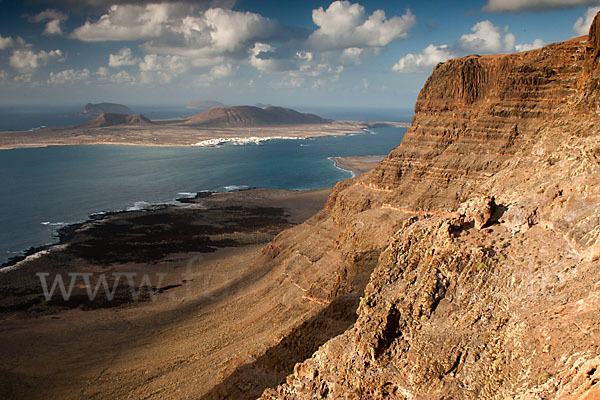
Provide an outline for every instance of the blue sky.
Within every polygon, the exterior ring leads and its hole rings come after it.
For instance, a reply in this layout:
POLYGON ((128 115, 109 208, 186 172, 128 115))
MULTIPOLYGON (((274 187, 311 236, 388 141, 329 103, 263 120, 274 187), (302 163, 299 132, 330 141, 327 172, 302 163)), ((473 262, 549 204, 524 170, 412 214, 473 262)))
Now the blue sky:
POLYGON ((317 1, 199 0, 150 2, 135 0, 35 0, 18 1, 0 0, 0 104, 73 104, 108 101, 130 104, 185 104, 193 100, 216 100, 229 104, 253 104, 258 102, 292 106, 346 106, 412 108, 419 90, 438 61, 470 54, 491 54, 526 50, 586 33, 592 18, 600 8, 600 1, 574 0, 392 1, 317 1))

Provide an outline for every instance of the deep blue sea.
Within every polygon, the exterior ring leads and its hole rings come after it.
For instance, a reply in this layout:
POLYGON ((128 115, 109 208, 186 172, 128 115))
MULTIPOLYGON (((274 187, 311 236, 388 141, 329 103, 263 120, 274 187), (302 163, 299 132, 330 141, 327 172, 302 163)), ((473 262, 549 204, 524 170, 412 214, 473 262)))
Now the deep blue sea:
MULTIPOLYGON (((0 263, 30 247, 52 243, 57 229, 65 224, 83 221, 92 213, 142 207, 148 204, 168 203, 179 197, 205 190, 222 191, 248 187, 260 187, 298 189, 310 189, 328 187, 351 176, 349 172, 336 168, 329 157, 346 156, 385 155, 402 140, 406 128, 380 128, 364 134, 298 140, 276 140, 265 142, 264 146, 251 145, 245 146, 226 145, 217 148, 119 146, 102 145, 90 146, 63 146, 39 148, 0 150, 0 263)), ((43 116, 35 114, 36 121, 43 121, 43 116)), ((163 110, 160 118, 169 118, 163 110)))

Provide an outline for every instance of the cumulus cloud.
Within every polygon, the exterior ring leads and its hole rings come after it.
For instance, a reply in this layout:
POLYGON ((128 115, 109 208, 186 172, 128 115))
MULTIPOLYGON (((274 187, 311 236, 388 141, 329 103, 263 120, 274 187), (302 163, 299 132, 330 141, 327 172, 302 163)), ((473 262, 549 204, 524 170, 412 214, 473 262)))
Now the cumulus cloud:
MULTIPOLYGON (((38 4, 51 5, 55 7, 73 10, 91 9, 100 10, 104 10, 113 5, 143 4, 147 3, 147 0, 24 0, 28 3, 33 4, 38 4)), ((224 8, 232 8, 235 4, 235 0, 160 0, 164 3, 193 3, 194 5, 204 7, 205 9, 217 7, 224 8)))
POLYGON ((153 3, 141 5, 114 5, 96 21, 88 21, 73 32, 72 36, 77 39, 90 42, 103 41, 148 40, 142 47, 152 53, 211 57, 225 53, 230 54, 245 48, 257 41, 274 37, 278 32, 278 24, 255 13, 234 11, 221 8, 213 8, 202 12, 196 5, 181 3, 153 3))
POLYGON ((112 67, 131 66, 137 64, 140 60, 133 57, 132 52, 130 48, 123 48, 116 54, 109 54, 109 59, 108 66, 112 67))
POLYGON ((10 37, 2 37, 0 34, 0 50, 3 50, 7 48, 12 46, 14 44, 14 40, 10 37))
POLYGON ((60 11, 53 9, 47 9, 39 13, 34 16, 27 18, 31 22, 38 23, 48 21, 43 32, 44 35, 62 35, 63 33, 61 25, 62 22, 67 20, 68 16, 64 13, 60 11))
POLYGON ((234 75, 238 67, 234 67, 232 64, 228 63, 229 64, 224 64, 213 66, 208 73, 198 75, 194 81, 194 84, 198 86, 210 86, 214 82, 218 80, 230 77, 234 75))
POLYGON ((292 61, 300 57, 307 57, 312 61, 312 53, 302 53, 298 52, 297 56, 291 58, 286 55, 279 53, 272 45, 265 43, 257 42, 249 51, 250 54, 249 59, 250 64, 260 72, 264 72, 271 73, 285 71, 296 68, 296 64, 292 61))
POLYGON ((450 51, 448 45, 443 45, 437 46, 433 44, 429 44, 420 54, 414 54, 410 53, 402 57, 392 68, 393 71, 405 73, 420 72, 427 68, 431 67, 440 62, 444 62, 448 59, 455 57, 455 54, 450 51))
POLYGON ((325 10, 321 7, 312 11, 313 21, 319 28, 308 37, 308 47, 317 50, 339 50, 350 48, 380 47, 387 45, 394 40, 406 38, 410 29, 416 24, 416 18, 408 9, 403 16, 397 16, 387 19, 384 10, 376 10, 369 17, 363 6, 357 3, 353 4, 345 1, 335 1, 325 10))
POLYGON ((52 61, 62 60, 62 53, 59 49, 48 51, 49 52, 42 50, 37 53, 28 48, 22 49, 15 50, 9 58, 9 62, 12 67, 18 70, 26 73, 30 73, 40 67, 48 65, 52 61))
POLYGON ((86 68, 79 70, 69 69, 58 72, 57 73, 51 72, 47 83, 49 84, 56 85, 75 82, 87 79, 90 75, 90 71, 86 68))
POLYGON ((600 3, 600 0, 488 0, 488 3, 484 6, 483 10, 493 12, 512 12, 535 11, 543 11, 555 9, 564 9, 587 5, 596 4, 600 3))
POLYGON ((519 52, 532 50, 543 47, 545 44, 543 40, 539 39, 535 39, 532 43, 528 44, 519 44, 515 45, 515 50, 519 52))
POLYGON ((157 82, 164 83, 169 83, 177 76, 187 72, 188 66, 182 57, 176 55, 172 56, 171 55, 165 56, 153 54, 147 54, 144 58, 138 65, 140 73, 140 79, 141 83, 148 84, 157 82))
POLYGON ((408 54, 400 58, 398 62, 392 66, 392 70, 396 72, 407 73, 423 72, 433 67, 438 63, 467 54, 491 54, 530 50, 544 46, 544 42, 540 39, 536 39, 531 43, 527 44, 516 44, 516 37, 505 28, 503 29, 494 25, 489 20, 485 20, 479 22, 472 27, 472 33, 464 34, 450 45, 445 44, 439 45, 430 44, 419 54, 408 54))
POLYGON ((472 28, 473 33, 462 35, 456 44, 459 48, 463 49, 467 52, 478 53, 492 53, 509 52, 514 50, 516 40, 514 35, 509 32, 502 32, 501 28, 493 25, 488 19, 477 23, 472 28))
POLYGON ((591 25, 593 21, 595 16, 600 10, 600 6, 595 7, 589 7, 586 11, 584 16, 578 18, 573 26, 573 30, 580 36, 589 34, 588 33, 591 25))

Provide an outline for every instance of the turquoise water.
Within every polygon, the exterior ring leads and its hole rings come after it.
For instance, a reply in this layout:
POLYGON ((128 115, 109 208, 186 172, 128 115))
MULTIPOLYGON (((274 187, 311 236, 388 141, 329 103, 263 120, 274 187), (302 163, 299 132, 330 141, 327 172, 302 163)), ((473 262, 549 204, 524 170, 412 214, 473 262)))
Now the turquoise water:
POLYGON ((332 186, 340 180, 350 177, 351 173, 336 168, 328 157, 346 156, 385 155, 402 140, 406 128, 381 128, 372 130, 377 134, 365 134, 298 140, 273 140, 261 145, 238 146, 228 145, 217 148, 118 146, 64 146, 41 148, 0 150, 0 263, 32 246, 39 246, 53 242, 56 229, 64 224, 85 220, 92 213, 140 207, 148 203, 163 203, 172 201, 184 193, 193 193, 205 190, 222 191, 246 187, 260 187, 298 189, 312 189, 332 186))

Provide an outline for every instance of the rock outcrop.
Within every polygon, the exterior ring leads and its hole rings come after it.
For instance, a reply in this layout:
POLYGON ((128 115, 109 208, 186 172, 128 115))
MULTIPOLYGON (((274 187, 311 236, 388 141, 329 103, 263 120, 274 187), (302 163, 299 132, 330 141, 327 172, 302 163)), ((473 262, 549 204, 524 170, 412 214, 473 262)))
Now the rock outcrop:
POLYGON ((214 107, 190 118, 186 123, 188 125, 214 127, 248 127, 272 125, 289 125, 312 124, 322 124, 330 121, 312 114, 300 113, 291 109, 280 107, 267 107, 261 108, 250 106, 238 106, 224 107, 214 107))
POLYGON ((133 113, 130 108, 124 105, 120 104, 112 103, 107 103, 105 102, 96 104, 90 103, 86 104, 81 114, 88 115, 100 115, 106 113, 131 115, 133 113))
POLYGON ((598 111, 600 68, 600 22, 597 16, 588 35, 519 54, 465 57, 438 64, 422 90, 415 105, 415 117, 401 144, 375 169, 359 178, 340 182, 334 189, 324 211, 304 224, 284 232, 265 248, 265 255, 278 263, 282 276, 303 287, 307 301, 331 302, 343 295, 362 293, 357 319, 352 328, 326 342, 310 359, 298 364, 283 385, 266 390, 262 399, 413 399, 428 398, 501 399, 599 398, 600 390, 600 118, 598 111))

